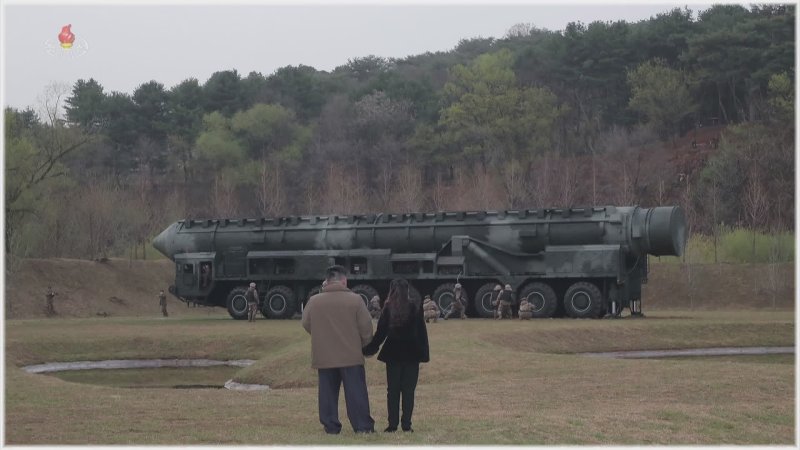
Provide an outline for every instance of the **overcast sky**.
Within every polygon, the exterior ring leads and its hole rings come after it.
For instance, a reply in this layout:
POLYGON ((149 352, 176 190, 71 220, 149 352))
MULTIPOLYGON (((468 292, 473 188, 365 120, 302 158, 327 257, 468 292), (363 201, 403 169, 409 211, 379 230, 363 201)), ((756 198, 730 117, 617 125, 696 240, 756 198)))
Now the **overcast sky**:
MULTIPOLYGON (((95 78, 106 90, 132 93, 137 86, 150 80, 160 81, 168 88, 191 76, 204 83, 214 71, 236 69, 244 76, 254 70, 269 75, 282 66, 302 64, 329 71, 355 57, 374 55, 399 58, 420 53, 451 50, 461 39, 477 37, 502 37, 513 24, 525 22, 550 30, 562 30, 571 20, 584 22, 624 20, 635 23, 685 3, 600 4, 596 3, 550 5, 542 4, 522 4, 499 6, 477 5, 404 5, 400 4, 333 6, 307 5, 294 6, 266 5, 215 6, 211 5, 177 6, 32 5, 6 4, 3 32, 5 59, 3 104, 17 107, 34 106, 47 84, 59 82, 72 86, 78 79, 95 78), (65 24, 71 24, 76 39, 72 50, 61 50, 57 37, 65 24)), ((708 8, 708 4, 695 4, 689 6, 694 12, 708 8)))

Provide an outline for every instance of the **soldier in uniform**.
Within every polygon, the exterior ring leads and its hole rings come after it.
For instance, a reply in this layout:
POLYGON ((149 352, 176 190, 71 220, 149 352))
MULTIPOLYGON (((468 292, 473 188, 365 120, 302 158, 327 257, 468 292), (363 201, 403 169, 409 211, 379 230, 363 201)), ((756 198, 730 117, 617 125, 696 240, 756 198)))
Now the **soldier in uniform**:
POLYGON ((520 320, 530 320, 532 317, 532 305, 528 302, 527 298, 523 298, 520 304, 518 314, 520 320))
POLYGON ((494 287, 494 291, 492 295, 492 305, 494 308, 494 317, 495 319, 499 318, 499 305, 500 307, 499 298, 503 288, 499 283, 494 287))
POLYGON ((373 319, 379 319, 381 314, 380 298, 376 294, 371 300, 369 304, 369 308, 370 314, 373 319))
POLYGON ((430 295, 426 295, 424 301, 423 305, 424 317, 426 324, 431 319, 433 319, 433 322, 436 323, 438 319, 439 315, 439 309, 435 303, 431 299, 430 295))
POLYGON ((511 310, 512 296, 512 290, 510 285, 506 284, 504 290, 500 294, 498 298, 499 307, 498 308, 498 319, 509 318, 509 320, 512 316, 511 310))
POLYGON ((258 293, 256 289, 256 284, 253 282, 251 282, 245 294, 248 306, 248 322, 254 322, 256 316, 258 304, 258 293))
POLYGON ((454 288, 453 295, 454 293, 454 299, 450 306, 449 311, 444 318, 446 320, 451 317, 458 315, 462 319, 466 318, 464 305, 463 300, 462 288, 461 284, 457 283, 454 288))
POLYGON ((160 290, 160 292, 158 296, 159 298, 159 304, 161 308, 162 313, 164 317, 168 317, 166 296, 163 290, 160 290))
POLYGON ((203 263, 201 266, 201 277, 200 288, 206 288, 210 284, 211 276, 210 265, 207 263, 203 263))
POLYGON ((51 286, 48 286, 46 294, 46 314, 49 316, 56 315, 53 302, 54 298, 58 293, 54 292, 51 286))

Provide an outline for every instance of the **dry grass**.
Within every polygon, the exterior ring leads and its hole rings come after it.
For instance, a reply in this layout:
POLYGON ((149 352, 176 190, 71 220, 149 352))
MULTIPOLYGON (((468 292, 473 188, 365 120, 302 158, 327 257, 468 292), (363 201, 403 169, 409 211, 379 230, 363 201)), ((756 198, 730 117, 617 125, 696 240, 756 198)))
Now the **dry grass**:
MULTIPOLYGON (((325 436, 316 418, 316 374, 310 369, 309 340, 297 321, 264 321, 254 324, 223 319, 190 319, 167 321, 141 319, 45 321, 7 321, 6 406, 6 442, 10 444, 112 444, 387 445, 612 444, 623 445, 648 444, 794 444, 794 365, 755 358, 634 360, 599 359, 567 354, 574 351, 745 345, 794 345, 794 322, 791 312, 730 312, 723 314, 670 311, 643 320, 585 321, 560 319, 524 322, 480 320, 450 321, 429 325, 432 363, 422 365, 412 434, 357 436, 348 430, 343 401, 340 409, 345 431, 341 436, 325 436), (238 381, 268 383, 276 389, 267 392, 247 393, 215 390, 129 389, 85 385, 22 372, 17 365, 42 361, 167 356, 171 357, 256 358, 258 363, 235 374, 238 381)), ((377 429, 386 424, 384 365, 373 358, 366 361, 371 403, 377 429)))

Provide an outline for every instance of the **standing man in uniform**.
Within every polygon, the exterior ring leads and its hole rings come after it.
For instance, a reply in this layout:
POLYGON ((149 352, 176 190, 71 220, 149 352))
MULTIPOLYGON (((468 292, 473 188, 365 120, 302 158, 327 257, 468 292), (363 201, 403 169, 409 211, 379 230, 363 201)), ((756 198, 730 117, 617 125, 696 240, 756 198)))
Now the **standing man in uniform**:
POLYGON ((342 427, 338 415, 338 399, 341 386, 344 386, 347 415, 355 433, 374 433, 374 421, 370 414, 369 402, 362 349, 371 342, 373 335, 372 320, 369 312, 361 297, 347 288, 346 268, 336 265, 326 269, 326 282, 320 293, 311 297, 303 311, 302 320, 303 327, 311 336, 311 347, 312 367, 318 371, 318 399, 319 419, 326 433, 338 434, 342 427))
POLYGON ((494 318, 497 319, 500 317, 499 312, 500 303, 499 301, 500 295, 503 289, 503 288, 500 284, 496 284, 494 288, 492 304, 494 308, 494 318))
POLYGON ((449 312, 445 315, 444 319, 446 320, 451 317, 456 316, 460 316, 461 319, 466 319, 465 311, 465 307, 463 299, 462 287, 460 283, 456 283, 453 291, 454 299, 451 305, 449 312))
POLYGON ((500 294, 498 299, 499 303, 498 319, 508 318, 511 319, 512 317, 511 309, 511 305, 513 301, 512 296, 512 290, 510 284, 506 284, 504 290, 500 294))
POLYGON ((52 316, 56 314, 54 308, 53 300, 57 293, 53 291, 52 287, 48 286, 46 294, 46 316, 52 316))
POLYGON ((161 308, 162 314, 164 317, 168 317, 167 306, 166 296, 163 290, 160 290, 160 292, 158 296, 159 298, 159 304, 161 308))
POLYGON ((254 322, 256 316, 258 304, 258 293, 256 289, 256 284, 253 282, 251 282, 245 294, 248 306, 248 322, 254 322))

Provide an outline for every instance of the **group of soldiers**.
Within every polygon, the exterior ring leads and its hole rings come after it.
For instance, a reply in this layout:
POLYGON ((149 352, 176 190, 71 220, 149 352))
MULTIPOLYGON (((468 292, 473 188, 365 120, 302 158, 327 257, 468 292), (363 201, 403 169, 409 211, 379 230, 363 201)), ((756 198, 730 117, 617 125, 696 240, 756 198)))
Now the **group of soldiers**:
MULTIPOLYGON (((427 323, 432 320, 435 324, 441 315, 444 320, 456 317, 466 320, 466 302, 463 295, 463 289, 460 283, 456 283, 454 287, 453 294, 454 298, 450 305, 444 312, 443 317, 438 305, 432 299, 430 295, 425 295, 422 307, 425 321, 427 323)), ((499 320, 508 318, 512 318, 511 306, 513 302, 511 285, 506 284, 504 288, 501 284, 497 284, 492 295, 492 304, 494 308, 494 317, 499 320)), ((520 320, 528 320, 532 318, 532 308, 525 297, 520 303, 518 314, 520 320)), ((381 308, 379 296, 374 296, 369 303, 369 309, 371 314, 374 319, 379 319, 381 312, 381 308)))
MULTIPOLYGON (((495 316, 497 319, 512 318, 511 306, 513 302, 511 285, 506 284, 504 288, 497 284, 494 289, 497 293, 492 303, 496 307, 495 316)), ((518 314, 519 320, 530 320, 532 317, 532 308, 527 298, 523 298, 520 303, 518 314)))

